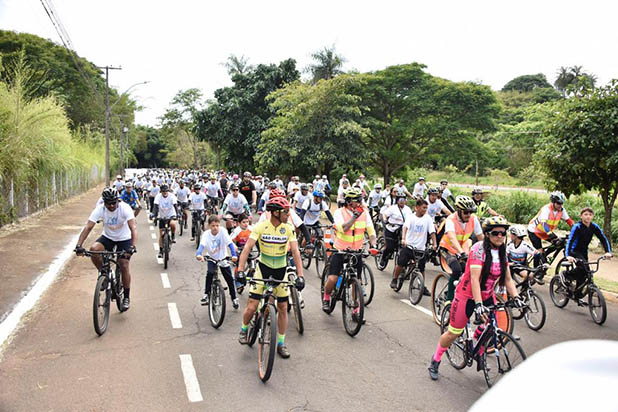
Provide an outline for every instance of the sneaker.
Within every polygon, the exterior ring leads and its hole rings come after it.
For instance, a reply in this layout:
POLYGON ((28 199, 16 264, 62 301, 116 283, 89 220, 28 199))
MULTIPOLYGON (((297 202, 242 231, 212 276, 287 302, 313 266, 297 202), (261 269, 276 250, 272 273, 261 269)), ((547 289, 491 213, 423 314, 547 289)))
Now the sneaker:
POLYGON ((430 365, 428 368, 429 374, 431 379, 434 380, 438 380, 439 374, 438 376, 438 371, 440 363, 441 362, 433 360, 433 354, 432 356, 430 365))
POLYGON ((171 241, 172 239, 172 243, 176 243, 175 237, 172 237, 171 241))
POLYGON ((323 300, 322 305, 322 310, 326 312, 330 310, 331 305, 331 301, 329 300, 323 300))
POLYGON ((239 338, 238 340, 240 344, 247 344, 248 342, 247 338, 248 332, 248 330, 244 330, 242 328, 239 334, 239 338))
POLYGON ((205 294, 200 301, 201 305, 204 306, 209 304, 209 295, 207 294, 205 294))
POLYGON ((195 241, 195 237, 191 237, 190 240, 191 242, 195 241))
POLYGON ((123 312, 128 310, 130 307, 130 298, 128 297, 124 297, 122 303, 122 310, 123 312))
POLYGON ((396 289, 397 288, 398 280, 399 279, 393 278, 391 281, 390 286, 392 289, 396 289))
POLYGON ((290 357, 290 353, 288 350, 286 345, 284 344, 282 344, 277 346, 277 351, 280 356, 285 359, 289 358, 290 357))
POLYGON ((431 296, 431 294, 429 290, 425 285, 423 288, 423 295, 426 296, 431 296))
POLYGON ((159 258, 163 258, 163 254, 160 250, 157 256, 159 258))
POLYGON ((234 298, 232 304, 233 302, 233 307, 234 309, 238 309, 239 307, 239 302, 238 298, 234 298))

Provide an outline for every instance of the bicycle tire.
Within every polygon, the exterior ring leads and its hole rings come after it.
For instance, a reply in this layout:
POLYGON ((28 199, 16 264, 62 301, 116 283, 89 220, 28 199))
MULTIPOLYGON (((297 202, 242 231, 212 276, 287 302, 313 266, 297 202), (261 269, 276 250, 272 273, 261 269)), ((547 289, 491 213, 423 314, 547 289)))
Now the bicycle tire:
POLYGON ((363 262, 363 267, 362 272, 361 281, 363 288, 365 299, 364 303, 367 307, 372 301, 374 296, 375 290, 375 281, 373 273, 371 269, 367 263, 363 262))
POLYGON ((115 283, 115 297, 117 309, 120 312, 124 312, 124 310, 122 306, 122 302, 124 295, 124 289, 122 281, 122 276, 120 271, 119 268, 116 272, 115 283))
POLYGON ((376 242, 376 249, 380 251, 374 258, 376 267, 378 270, 383 271, 386 267, 388 263, 388 261, 386 265, 383 265, 382 260, 382 255, 385 244, 385 239, 383 236, 379 236, 376 242))
POLYGON ((565 287, 563 286, 559 275, 555 275, 550 281, 549 290, 550 297, 554 305, 559 308, 564 308, 568 303, 569 299, 565 287))
POLYGON ((530 294, 530 300, 528 303, 528 307, 524 309, 524 318, 526 323, 531 330, 538 331, 543 327, 546 320, 546 308, 543 299, 531 289, 530 294), (531 313, 538 313, 539 315, 538 321, 534 318, 532 318, 531 313))
POLYGON ((169 238, 166 232, 164 232, 164 235, 162 243, 163 248, 163 252, 164 268, 166 269, 168 268, 169 254, 169 238))
MULTIPOLYGON (((330 314, 334 311, 336 304, 336 294, 334 289, 331 294, 331 302, 330 307, 328 310, 324 311, 325 313, 330 314)), ((321 280, 321 289, 320 287, 321 295, 321 302, 323 302, 324 298, 324 291, 325 283, 327 282, 328 278, 328 274, 324 273, 321 280)), ((325 266, 324 272, 327 272, 328 266, 325 266)))
POLYGON ((417 270, 412 272, 411 278, 409 284, 408 293, 408 297, 411 304, 416 305, 420 302, 423 296, 424 288, 424 275, 419 271, 417 270))
POLYGON ((179 232, 179 236, 182 236, 184 229, 184 211, 181 211, 181 215, 182 217, 178 220, 180 227, 179 232))
POLYGON ((314 251, 316 273, 319 275, 321 272, 320 266, 326 264, 326 249, 322 240, 319 240, 316 244, 314 251))
POLYGON ((302 265, 304 269, 308 269, 310 266, 312 258, 314 252, 312 249, 311 253, 307 253, 307 251, 306 249, 302 251, 301 256, 302 265))
MULTIPOLYGON (((408 268, 406 268, 406 270, 401 272, 394 288, 392 289, 396 292, 400 292, 402 288, 407 276, 408 276, 408 268)), ((393 274, 395 269, 396 265, 393 270, 393 274)))
POLYGON ((256 340, 258 333, 258 326, 260 323, 260 316, 259 311, 256 311, 250 321, 248 327, 247 339, 247 343, 249 347, 252 347, 256 340))
POLYGON ((95 288, 93 303, 93 320, 95 332, 100 336, 104 334, 107 328, 109 323, 111 292, 108 286, 109 279, 103 275, 99 275, 95 288), (98 312, 102 307, 102 313, 98 312))
POLYGON ((344 327, 349 336, 353 337, 357 335, 362 327, 364 315, 364 299, 362 296, 362 287, 359 280, 355 278, 349 278, 345 286, 345 290, 343 291, 342 314, 344 327), (358 311, 354 315, 355 308, 358 307, 358 311))
POLYGON ((193 223, 195 228, 194 230, 195 234, 195 246, 197 250, 199 247, 201 236, 202 231, 201 230, 201 222, 197 221, 193 223))
POLYGON ((599 288, 595 284, 590 284, 588 292, 588 298, 589 308, 590 314, 594 322, 598 325, 602 325, 606 321, 607 315, 607 307, 605 299, 602 293, 599 288), (596 295, 598 298, 598 303, 592 301, 596 295), (595 312, 594 308, 598 308, 599 310, 595 312))
POLYGON ((298 291, 295 287, 290 287, 291 305, 292 303, 292 311, 294 315, 296 328, 299 334, 303 334, 304 330, 304 325, 302 316, 302 312, 300 302, 298 291))
POLYGON ((268 381, 272 373, 277 346, 277 324, 276 311, 275 307, 272 303, 268 303, 266 308, 265 308, 260 327, 261 331, 261 335, 258 341, 258 372, 260 379, 264 382, 268 381))
POLYGON ((220 327, 224 321, 226 309, 226 304, 225 293, 223 288, 219 281, 213 281, 211 288, 210 298, 208 307, 209 309, 209 319, 212 326, 216 329, 220 327))
POLYGON ((491 344, 493 351, 489 354, 487 348, 483 354, 484 360, 484 364, 483 373, 489 389, 498 382, 500 378, 526 359, 526 355, 521 346, 510 334, 501 330, 497 330, 499 348, 497 351, 493 344, 491 344))
MULTIPOLYGON (((449 347, 446 352, 447 358, 452 367, 458 370, 465 368, 468 362, 468 353, 466 349, 466 341, 468 332, 466 328, 449 347)), ((447 331, 450 323, 450 315, 451 303, 445 305, 441 318, 441 332, 443 333, 447 331)))
POLYGON ((437 325, 440 325, 441 319, 441 315, 443 308, 445 302, 444 301, 443 292, 447 290, 449 277, 445 272, 440 272, 434 279, 432 283, 431 292, 431 308, 434 321, 437 325))

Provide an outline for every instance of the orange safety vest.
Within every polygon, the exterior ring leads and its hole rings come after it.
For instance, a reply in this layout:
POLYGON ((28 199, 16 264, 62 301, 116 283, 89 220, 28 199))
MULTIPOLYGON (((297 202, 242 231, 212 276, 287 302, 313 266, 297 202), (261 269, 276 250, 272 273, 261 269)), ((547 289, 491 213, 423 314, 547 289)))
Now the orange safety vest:
MULTIPOLYGON (((444 226, 447 220, 449 219, 453 220, 457 240, 462 248, 472 234, 474 230, 474 223, 475 215, 471 215, 468 221, 464 227, 458 217, 456 212, 447 217, 444 221, 444 226)), ((452 245, 448 235, 445 233, 442 237, 440 242, 440 246, 446 249, 453 254, 457 254, 458 250, 452 245)))
MULTIPOLYGON (((364 241, 364 233, 367 227, 366 220, 367 220, 366 211, 363 212, 355 221, 351 228, 347 231, 343 232, 337 228, 336 232, 334 245, 337 250, 343 250, 347 249, 358 250, 362 249, 364 241)), ((352 216, 351 212, 346 207, 342 208, 343 219, 345 223, 350 220, 352 216)))
POLYGON ((530 223, 535 224, 535 235, 542 239, 547 240, 549 237, 549 233, 553 232, 557 227, 561 220, 564 209, 560 211, 555 211, 552 202, 545 206, 549 206, 549 215, 548 219, 544 222, 540 222, 538 218, 540 215, 543 208, 541 208, 535 217, 530 223))

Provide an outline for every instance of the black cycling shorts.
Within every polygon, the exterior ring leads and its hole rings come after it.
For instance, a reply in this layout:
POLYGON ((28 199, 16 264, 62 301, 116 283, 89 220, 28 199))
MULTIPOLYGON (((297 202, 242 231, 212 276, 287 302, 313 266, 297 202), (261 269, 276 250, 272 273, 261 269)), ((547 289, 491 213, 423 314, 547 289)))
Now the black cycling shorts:
MULTIPOLYGON (((329 262, 329 268, 328 275, 334 275, 338 276, 342 271, 345 260, 348 256, 341 254, 335 254, 330 257, 329 262)), ((363 265, 362 256, 359 254, 357 257, 357 274, 359 278, 362 276, 362 269, 363 265)))
MULTIPOLYGON (((165 224, 166 220, 164 219, 159 219, 158 221, 159 229, 163 229, 165 228, 165 224)), ((170 221, 171 223, 171 220, 167 220, 170 221)))
MULTIPOLYGON (((130 251, 133 245, 131 239, 124 240, 120 241, 114 241, 108 238, 102 235, 95 241, 103 245, 106 251, 114 251, 114 248, 116 248, 116 251, 130 251)), ((120 255, 123 257, 119 257, 129 260, 131 255, 120 255)))

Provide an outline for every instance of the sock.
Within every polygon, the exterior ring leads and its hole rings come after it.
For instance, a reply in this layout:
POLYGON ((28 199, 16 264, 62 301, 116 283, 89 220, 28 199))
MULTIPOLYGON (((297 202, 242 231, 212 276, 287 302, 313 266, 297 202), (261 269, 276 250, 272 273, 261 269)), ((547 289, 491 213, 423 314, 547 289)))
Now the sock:
POLYGON ((277 334, 277 345, 280 346, 284 345, 285 343, 285 335, 279 334, 277 334))
POLYGON ((243 331, 247 331, 248 329, 248 325, 247 325, 243 323, 242 322, 241 329, 243 331))
POLYGON ((331 297, 330 294, 326 294, 325 292, 324 297, 324 301, 330 301, 331 297))
POLYGON ((438 341, 438 343, 435 354, 433 355, 433 359, 438 362, 442 361, 441 360, 442 355, 449 349, 441 347, 440 343, 438 341))
POLYGON ((483 325, 479 325, 476 329, 474 333, 473 337, 476 341, 479 338, 484 330, 484 326, 483 325))
POLYGON ((130 288, 124 288, 124 297, 129 298, 130 298, 130 288))

